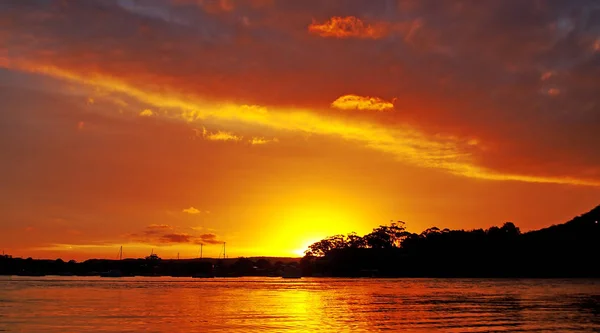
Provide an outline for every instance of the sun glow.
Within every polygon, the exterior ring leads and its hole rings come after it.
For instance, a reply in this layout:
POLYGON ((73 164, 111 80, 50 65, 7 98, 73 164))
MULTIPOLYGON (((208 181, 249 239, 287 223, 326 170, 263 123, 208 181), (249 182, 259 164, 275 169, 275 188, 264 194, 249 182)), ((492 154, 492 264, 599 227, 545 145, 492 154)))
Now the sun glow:
POLYGON ((359 232, 363 231, 361 225, 364 226, 364 220, 361 224, 361 214, 335 202, 328 202, 319 195, 315 195, 315 202, 301 202, 288 209, 282 210, 282 223, 276 227, 274 231, 276 242, 273 246, 280 249, 288 249, 290 255, 299 256, 304 256, 304 251, 313 243, 331 235, 340 234, 346 234, 354 231, 359 232))
POLYGON ((301 247, 292 251, 292 254, 297 256, 302 257, 305 255, 305 251, 307 250, 309 246, 320 240, 324 238, 324 237, 320 238, 316 238, 309 240, 305 241, 301 247))

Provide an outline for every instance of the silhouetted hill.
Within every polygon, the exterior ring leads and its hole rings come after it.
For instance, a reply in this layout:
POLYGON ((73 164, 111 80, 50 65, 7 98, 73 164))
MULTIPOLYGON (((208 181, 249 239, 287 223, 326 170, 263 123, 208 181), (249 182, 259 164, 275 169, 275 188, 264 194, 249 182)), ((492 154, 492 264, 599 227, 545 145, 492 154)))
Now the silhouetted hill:
POLYGON ((600 262, 600 205, 592 210, 565 223, 526 233, 522 236, 522 251, 530 261, 530 265, 534 269, 544 270, 544 267, 560 267, 562 271, 552 270, 558 275, 574 275, 583 276, 590 275, 599 276, 597 263, 600 262))
POLYGON ((597 207, 586 213, 576 217, 568 222, 561 224, 552 226, 538 230, 528 232, 524 234, 527 239, 548 242, 584 240, 600 240, 600 230, 599 226, 600 220, 600 206, 597 207))
POLYGON ((361 237, 355 234, 333 236, 311 245, 303 262, 304 274, 339 276, 404 276, 427 277, 600 277, 600 225, 600 205, 587 213, 577 217, 566 223, 522 234, 513 223, 507 222, 501 227, 492 227, 486 230, 480 229, 466 231, 430 228, 419 234, 406 233, 403 221, 376 228, 371 233, 361 237))

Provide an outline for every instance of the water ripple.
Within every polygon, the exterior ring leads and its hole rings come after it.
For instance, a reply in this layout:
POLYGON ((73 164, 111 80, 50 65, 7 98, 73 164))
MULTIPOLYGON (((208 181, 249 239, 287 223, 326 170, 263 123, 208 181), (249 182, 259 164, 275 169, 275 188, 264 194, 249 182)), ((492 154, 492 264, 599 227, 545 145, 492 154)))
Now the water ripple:
POLYGON ((600 332, 600 283, 595 280, 420 279, 305 279, 290 281, 277 278, 211 279, 204 280, 180 278, 132 278, 114 279, 63 277, 27 278, 22 277, 0 277, 0 331, 35 332, 242 332, 372 332, 376 331, 433 332, 600 332))

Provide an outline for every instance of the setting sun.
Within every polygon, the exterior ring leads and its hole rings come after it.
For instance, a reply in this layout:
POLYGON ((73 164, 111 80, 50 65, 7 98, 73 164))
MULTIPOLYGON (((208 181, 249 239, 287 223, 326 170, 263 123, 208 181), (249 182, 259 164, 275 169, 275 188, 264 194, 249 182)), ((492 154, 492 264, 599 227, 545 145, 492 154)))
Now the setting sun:
MULTIPOLYGON (((113 257, 121 245, 129 257, 144 257, 153 251, 167 258, 197 258, 201 243, 205 256, 218 257, 225 242, 228 256, 299 256, 313 242, 327 236, 355 232, 363 234, 391 220, 404 220, 412 233, 432 227, 464 229, 477 228, 512 220, 527 231, 560 222, 595 204, 600 194, 600 162, 597 158, 595 106, 593 58, 597 56, 597 36, 585 31, 561 31, 575 25, 538 22, 535 37, 505 39, 503 22, 495 22, 486 35, 457 42, 456 36, 469 36, 470 19, 487 21, 486 5, 469 11, 445 3, 443 11, 430 11, 426 4, 370 1, 355 5, 303 3, 297 11, 274 1, 184 1, 146 2, 116 1, 96 6, 85 2, 27 5, 28 1, 1 5, 4 28, 10 35, 0 55, 0 92, 5 112, 1 113, 2 199, 0 243, 5 251, 26 257, 78 259, 113 257), (547 50, 538 45, 577 45, 568 52, 547 50), (461 20, 445 17, 446 11, 466 16, 461 20), (69 31, 65 26, 78 26, 87 21, 91 26, 69 31), (556 40, 577 35, 577 42, 556 40), (453 21, 451 26, 440 27, 445 20, 453 21)), ((528 8, 536 13, 546 7, 528 8)))

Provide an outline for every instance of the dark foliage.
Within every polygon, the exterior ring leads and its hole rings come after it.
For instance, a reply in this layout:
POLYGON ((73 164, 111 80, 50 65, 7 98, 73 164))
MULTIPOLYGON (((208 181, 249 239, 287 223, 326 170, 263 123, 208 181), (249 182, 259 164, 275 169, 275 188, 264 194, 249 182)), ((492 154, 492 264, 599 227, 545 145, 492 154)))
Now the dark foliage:
POLYGON ((345 236, 339 235, 327 238, 310 246, 302 263, 305 275, 345 276, 392 276, 427 277, 600 277, 600 265, 596 265, 600 252, 600 206, 591 211, 564 224, 522 234, 513 223, 507 222, 501 227, 492 227, 486 230, 480 229, 467 231, 430 228, 419 234, 411 234, 405 231, 403 222, 378 227, 368 234, 362 237, 352 234, 345 236))

